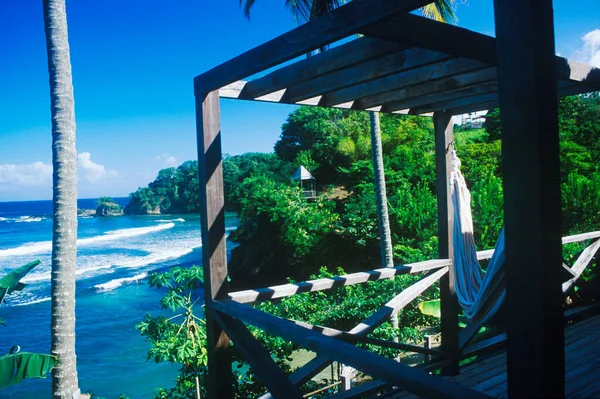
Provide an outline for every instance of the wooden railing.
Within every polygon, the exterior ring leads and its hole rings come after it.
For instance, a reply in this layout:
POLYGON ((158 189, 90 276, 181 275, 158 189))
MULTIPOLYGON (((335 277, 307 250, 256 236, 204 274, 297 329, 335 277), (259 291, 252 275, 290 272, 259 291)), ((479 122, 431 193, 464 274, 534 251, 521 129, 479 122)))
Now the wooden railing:
MULTIPOLYGON (((215 312, 217 321, 271 392, 276 396, 286 392, 285 397, 301 397, 294 387, 300 386, 335 361, 351 366, 375 378, 372 382, 332 396, 332 398, 354 398, 373 392, 387 385, 399 386, 424 397, 456 398, 471 397, 487 397, 481 393, 434 375, 430 375, 425 371, 439 368, 450 359, 441 349, 428 349, 415 345, 371 338, 367 336, 397 312, 401 310, 448 272, 451 259, 436 259, 405 265, 295 283, 228 293, 228 299, 210 301, 209 305, 215 312), (398 275, 423 273, 427 272, 422 278, 389 301, 376 312, 348 331, 277 317, 248 305, 253 303, 289 297, 300 293, 320 291, 367 282, 393 278, 398 275), (250 324, 319 354, 287 377, 271 361, 269 353, 258 343, 243 323, 250 324), (429 355, 434 360, 417 368, 407 366, 355 346, 356 343, 364 343, 429 355)), ((468 347, 469 342, 479 329, 480 325, 472 324, 461 331, 459 357, 472 356, 498 346, 506 339, 501 335, 468 347)), ((574 276, 562 285, 565 292, 571 288, 600 248, 600 240, 596 240, 587 246, 571 268, 564 267, 574 276)), ((600 238, 600 232, 591 232, 562 238, 563 245, 600 238)), ((479 260, 492 258, 493 249, 476 253, 479 260)), ((270 392, 260 398, 265 399, 272 397, 270 392)))

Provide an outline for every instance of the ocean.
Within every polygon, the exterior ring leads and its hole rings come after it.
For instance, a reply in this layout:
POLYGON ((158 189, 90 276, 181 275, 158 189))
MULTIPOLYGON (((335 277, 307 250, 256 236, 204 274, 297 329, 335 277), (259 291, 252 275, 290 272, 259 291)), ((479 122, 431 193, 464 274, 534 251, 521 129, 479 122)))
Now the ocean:
MULTIPOLYGON (((149 273, 179 265, 201 264, 202 251, 199 215, 126 216, 103 218, 88 217, 79 219, 78 232, 76 311, 76 349, 80 387, 83 393, 91 391, 99 396, 109 399, 125 394, 132 398, 152 398, 156 388, 173 386, 178 366, 145 361, 149 345, 134 327, 147 314, 169 314, 158 305, 162 293, 147 286, 146 279, 149 273)), ((13 345, 20 345, 21 351, 50 353, 50 286, 52 219, 52 201, 29 201, 25 202, 0 202, 0 277, 15 268, 38 258, 42 262, 21 281, 28 285, 22 292, 11 294, 0 308, 0 315, 8 326, 0 328, 0 355, 7 353, 13 345)), ((50 397, 51 381, 47 379, 28 379, 0 392, 0 398, 35 399, 50 397)), ((236 214, 226 214, 226 229, 228 233, 237 227, 236 214)), ((95 199, 82 199, 78 201, 78 208, 95 209, 95 199)), ((114 198, 122 207, 127 204, 128 198, 114 198)), ((228 251, 234 246, 228 241, 228 251)))

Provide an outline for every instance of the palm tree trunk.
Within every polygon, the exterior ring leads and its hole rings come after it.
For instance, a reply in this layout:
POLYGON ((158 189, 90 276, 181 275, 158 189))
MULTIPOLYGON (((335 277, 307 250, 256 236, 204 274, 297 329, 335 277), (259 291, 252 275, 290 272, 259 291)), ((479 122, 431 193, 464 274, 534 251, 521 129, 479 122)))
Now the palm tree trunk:
POLYGON ((59 362, 52 372, 52 397, 64 399, 79 398, 79 393, 75 349, 75 282, 77 226, 77 175, 74 101, 67 27, 65 0, 44 0, 43 4, 51 99, 53 170, 53 232, 51 294, 52 301, 51 310, 51 353, 58 357, 59 362))
POLYGON ((393 267, 393 261, 392 244, 388 213, 387 202, 386 189, 382 151, 380 121, 379 114, 375 112, 369 112, 370 122, 371 147, 372 151, 372 163, 374 171, 375 191, 376 195, 378 227, 380 236, 380 246, 382 265, 384 267, 393 267))

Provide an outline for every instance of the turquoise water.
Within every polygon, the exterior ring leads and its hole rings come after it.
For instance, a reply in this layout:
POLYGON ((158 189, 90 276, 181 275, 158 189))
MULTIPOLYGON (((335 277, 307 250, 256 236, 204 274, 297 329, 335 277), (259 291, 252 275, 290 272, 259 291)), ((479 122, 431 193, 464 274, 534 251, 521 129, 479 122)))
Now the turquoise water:
MULTIPOLYGON (((78 373, 82 392, 90 391, 107 398, 117 398, 122 392, 133 398, 152 398, 156 387, 172 387, 176 374, 177 366, 145 361, 149 345, 134 327, 147 313, 156 314, 163 312, 158 304, 162 293, 148 287, 145 281, 148 273, 178 265, 201 264, 200 222, 198 215, 161 215, 157 216, 128 216, 109 218, 80 218, 78 231, 77 304, 76 312, 78 373)), ((0 354, 5 353, 14 345, 21 345, 21 351, 50 352, 50 282, 51 203, 47 200, 38 202, 0 203, 0 276, 12 269, 35 259, 40 259, 42 263, 22 281, 29 285, 21 292, 11 295, 0 309, 0 315, 8 326, 0 328, 0 354)), ((0 393, 0 398, 50 398, 50 378, 27 380, 0 393)), ((227 232, 235 228, 237 221, 234 215, 226 215, 227 232)), ((94 202, 86 203, 84 199, 79 207, 92 208, 94 202)), ((122 204, 127 200, 119 199, 122 204)))

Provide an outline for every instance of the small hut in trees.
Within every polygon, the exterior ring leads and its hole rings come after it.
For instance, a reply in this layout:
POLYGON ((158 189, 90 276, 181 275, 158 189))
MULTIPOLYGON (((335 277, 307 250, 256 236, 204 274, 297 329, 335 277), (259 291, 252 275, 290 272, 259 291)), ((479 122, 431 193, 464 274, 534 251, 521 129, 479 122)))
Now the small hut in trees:
POLYGON ((308 199, 312 199, 316 198, 316 180, 312 175, 304 166, 300 165, 295 171, 292 176, 292 179, 299 182, 302 189, 304 197, 308 199))

